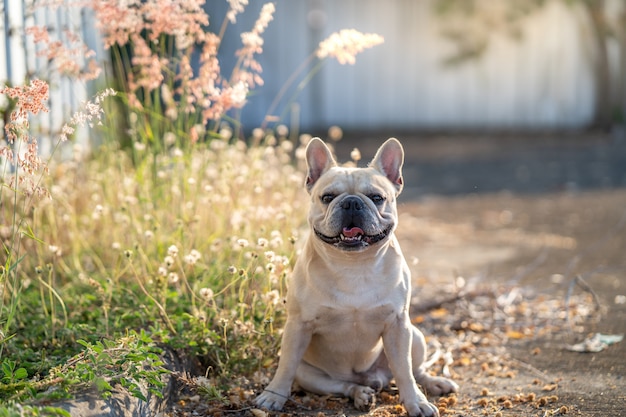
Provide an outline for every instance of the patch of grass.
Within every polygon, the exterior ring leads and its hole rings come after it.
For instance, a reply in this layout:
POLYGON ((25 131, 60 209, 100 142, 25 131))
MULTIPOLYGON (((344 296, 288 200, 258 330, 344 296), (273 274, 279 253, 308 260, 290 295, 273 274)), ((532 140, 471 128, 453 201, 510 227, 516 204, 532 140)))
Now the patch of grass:
POLYGON ((20 263, 19 280, 23 286, 11 336, 4 341, 4 381, 0 395, 5 400, 37 399, 52 385, 56 386, 54 397, 85 385, 96 385, 105 396, 113 383, 125 383, 133 394, 142 399, 142 392, 134 381, 147 381, 150 389, 159 389, 158 375, 165 371, 157 356, 159 346, 185 350, 198 357, 211 375, 220 378, 252 373, 272 358, 278 340, 274 323, 281 323, 284 282, 293 262, 298 231, 304 223, 306 197, 300 189, 304 178, 293 162, 291 142, 271 137, 268 144, 248 148, 243 142, 212 141, 210 145, 196 147, 193 153, 164 155, 157 159, 147 158, 137 167, 124 151, 103 148, 96 158, 81 163, 67 162, 52 167, 53 176, 48 178, 54 197, 28 213, 21 213, 38 232, 38 240, 24 241, 24 250, 30 254, 20 263), (155 171, 156 178, 145 173, 155 171))

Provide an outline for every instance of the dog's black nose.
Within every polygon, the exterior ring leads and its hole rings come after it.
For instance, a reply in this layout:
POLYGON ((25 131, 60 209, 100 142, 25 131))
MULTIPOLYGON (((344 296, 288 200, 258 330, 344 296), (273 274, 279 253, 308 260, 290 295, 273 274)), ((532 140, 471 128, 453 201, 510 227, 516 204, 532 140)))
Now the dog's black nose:
POLYGON ((343 210, 350 211, 358 211, 363 209, 364 205, 363 201, 359 198, 354 196, 350 196, 346 198, 341 202, 341 206, 343 210))

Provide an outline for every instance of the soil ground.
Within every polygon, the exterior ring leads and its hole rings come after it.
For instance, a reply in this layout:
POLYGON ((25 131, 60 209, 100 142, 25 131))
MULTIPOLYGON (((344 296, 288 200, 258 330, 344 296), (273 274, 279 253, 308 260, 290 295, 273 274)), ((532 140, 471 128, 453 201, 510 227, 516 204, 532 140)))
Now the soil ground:
MULTIPOLYGON (((499 396, 534 393, 539 399, 549 392, 558 397, 558 405, 549 410, 520 408, 515 404, 509 415, 535 416, 567 405, 570 414, 589 416, 626 416, 626 342, 615 344, 599 352, 572 352, 567 347, 584 340, 591 334, 626 334, 626 306, 622 297, 626 292, 626 189, 520 196, 508 193, 430 198, 418 203, 407 203, 402 208, 400 238, 406 255, 420 260, 412 269, 416 280, 415 309, 431 316, 424 324, 432 324, 425 331, 452 347, 459 343, 455 338, 466 338, 468 331, 481 340, 471 345, 469 364, 486 354, 496 364, 505 365, 512 378, 492 376, 482 370, 475 373, 470 365, 466 369, 462 348, 457 354, 462 359, 453 368, 461 387, 459 402, 471 397, 470 407, 481 399, 475 395, 485 388, 499 396), (437 309, 432 309, 433 300, 454 300, 435 305, 437 309)), ((454 415, 482 415, 468 410, 455 410, 454 415)))
MULTIPOLYGON (((433 356, 431 372, 452 376, 461 386, 459 394, 449 398, 430 398, 439 405, 442 416, 540 416, 569 415, 598 417, 626 415, 626 341, 610 345, 597 352, 579 352, 570 350, 594 334, 617 335, 626 333, 626 143, 625 137, 536 135, 532 137, 497 136, 400 138, 405 147, 405 190, 399 204, 400 221, 397 234, 412 269, 414 281, 413 321, 426 333, 433 356)), ((359 415, 392 416, 405 414, 392 387, 379 395, 378 402, 369 413, 358 413, 346 399, 296 394, 281 415, 359 415)), ((169 415, 266 415, 246 401, 234 409, 183 401, 169 415)), ((340 160, 346 160, 352 147, 358 147, 365 158, 371 158, 382 139, 346 139, 336 145, 340 160)))

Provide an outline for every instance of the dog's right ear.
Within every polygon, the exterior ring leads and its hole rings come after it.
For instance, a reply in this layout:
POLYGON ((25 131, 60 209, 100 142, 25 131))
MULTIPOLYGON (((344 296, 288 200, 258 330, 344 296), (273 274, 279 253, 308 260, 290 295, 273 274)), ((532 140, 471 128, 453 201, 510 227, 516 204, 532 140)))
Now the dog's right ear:
POLYGON ((311 139, 306 148, 306 158, 308 170, 305 185, 306 188, 309 193, 317 180, 329 169, 337 165, 335 159, 334 159, 330 150, 322 140, 316 137, 316 138, 311 139))

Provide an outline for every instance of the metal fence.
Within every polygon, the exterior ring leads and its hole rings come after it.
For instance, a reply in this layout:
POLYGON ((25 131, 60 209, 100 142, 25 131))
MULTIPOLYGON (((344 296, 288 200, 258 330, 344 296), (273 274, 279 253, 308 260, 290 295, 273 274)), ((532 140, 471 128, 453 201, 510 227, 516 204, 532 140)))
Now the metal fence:
MULTIPOLYGON (((41 2, 33 0, 2 0, 2 13, 0 40, 0 85, 16 86, 25 84, 32 79, 41 79, 49 82, 50 92, 48 104, 49 111, 32 117, 30 123, 33 133, 38 138, 41 152, 46 153, 55 142, 58 133, 63 125, 90 95, 91 87, 88 82, 80 82, 55 72, 44 46, 35 43, 32 35, 27 34, 26 29, 30 27, 45 27, 52 43, 59 41, 67 44, 71 36, 78 35, 88 47, 101 54, 97 33, 92 19, 87 10, 76 7, 40 7, 41 2)), ((87 144, 87 131, 79 128, 74 138, 78 143, 87 144)), ((0 97, 0 110, 6 112, 7 104, 6 97, 0 97)))
MULTIPOLYGON (((498 129, 577 128, 586 126, 593 117, 595 97, 593 51, 588 35, 592 29, 578 7, 570 6, 564 1, 550 1, 519 22, 519 37, 509 36, 506 30, 485 29, 490 34, 489 44, 482 57, 454 65, 445 65, 456 45, 444 36, 452 22, 436 13, 436 0, 335 0, 316 0, 306 1, 276 0, 276 15, 265 35, 264 51, 260 61, 265 69, 263 74, 266 84, 249 102, 244 110, 251 120, 259 121, 276 91, 293 70, 329 34, 344 28, 354 28, 362 32, 374 32, 384 36, 386 42, 358 55, 354 66, 328 62, 300 98, 303 127, 315 128, 337 124, 343 127, 359 129, 437 129, 494 128, 498 129)), ((252 4, 238 22, 243 29, 251 25, 255 17, 252 4)), ((221 17, 220 2, 207 2, 218 22, 221 17)), ((485 0, 490 7, 508 2, 485 0)))
MULTIPOLYGON (((300 126, 304 129, 324 128, 334 124, 353 129, 431 129, 494 128, 498 129, 537 128, 578 128, 587 126, 593 118, 596 95, 594 82, 593 49, 587 36, 591 29, 584 18, 565 2, 554 1, 524 21, 521 27, 523 34, 518 40, 499 35, 491 39, 489 49, 482 58, 454 66, 446 66, 444 62, 452 46, 442 35, 443 23, 434 11, 435 0, 395 0, 387 2, 376 0, 276 0, 276 13, 265 35, 264 51, 259 60, 263 66, 265 85, 252 95, 241 113, 245 127, 254 128, 261 123, 270 104, 284 82, 325 37, 337 30, 351 28, 384 35, 385 43, 359 55, 355 66, 342 66, 330 61, 298 97, 300 126)), ((94 22, 86 10, 76 7, 35 7, 38 2, 33 0, 2 0, 3 14, 0 35, 0 83, 21 84, 27 78, 38 77, 49 81, 51 89, 49 104, 50 112, 33 121, 40 137, 50 139, 55 132, 90 93, 89 85, 79 83, 49 71, 49 62, 37 53, 42 52, 25 33, 25 27, 46 25, 53 37, 63 41, 66 28, 79 34, 88 46, 103 56, 94 22)), ((252 0, 235 27, 229 27, 220 52, 220 60, 226 60, 240 45, 239 34, 251 27, 264 0, 252 0)), ((213 26, 222 19, 228 8, 226 0, 208 0, 205 5, 213 26)), ((77 140, 86 141, 86 134, 79 132, 77 140)))

